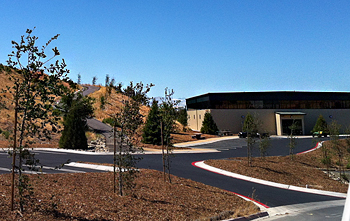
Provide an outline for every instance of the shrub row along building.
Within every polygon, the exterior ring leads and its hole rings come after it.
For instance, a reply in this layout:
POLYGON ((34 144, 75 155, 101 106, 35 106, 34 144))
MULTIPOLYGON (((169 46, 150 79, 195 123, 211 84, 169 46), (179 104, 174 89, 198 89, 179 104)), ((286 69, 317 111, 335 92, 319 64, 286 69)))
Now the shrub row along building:
POLYGON ((221 130, 228 130, 234 133, 238 133, 242 128, 245 116, 249 113, 256 116, 262 123, 261 128, 262 132, 266 132, 272 135, 286 135, 290 133, 290 127, 294 121, 298 126, 297 133, 301 135, 311 134, 313 128, 319 115, 323 115, 328 124, 335 119, 342 127, 343 132, 345 128, 350 126, 350 93, 346 92, 306 92, 284 91, 277 91, 273 92, 242 92, 220 93, 209 93, 193 97, 186 99, 189 127, 194 130, 200 130, 205 113, 210 112, 220 131, 221 130))

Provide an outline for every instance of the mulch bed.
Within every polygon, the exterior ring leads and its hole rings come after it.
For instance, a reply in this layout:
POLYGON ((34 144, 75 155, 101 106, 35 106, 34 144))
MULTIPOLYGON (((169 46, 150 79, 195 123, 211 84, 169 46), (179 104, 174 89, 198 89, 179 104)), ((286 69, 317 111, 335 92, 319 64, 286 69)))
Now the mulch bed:
MULTIPOLYGON (((294 155, 293 160, 288 156, 269 157, 261 158, 259 157, 253 158, 252 167, 248 166, 247 158, 242 157, 240 158, 232 158, 225 160, 210 160, 204 161, 209 165, 225 170, 236 173, 260 179, 296 186, 305 187, 323 190, 346 193, 348 189, 348 185, 333 179, 323 172, 325 166, 321 163, 322 153, 321 149, 320 149, 304 154, 294 155)), ((332 165, 332 169, 337 169, 335 162, 332 165)))
POLYGON ((231 213, 227 211, 233 211, 235 216, 242 216, 255 213, 259 211, 257 207, 251 203, 243 200, 231 193, 223 190, 186 179, 172 176, 172 183, 164 182, 162 173, 154 170, 142 170, 135 182, 136 182, 136 187, 133 192, 124 197, 113 193, 113 173, 52 174, 34 175, 29 176, 34 188, 34 193, 32 202, 25 206, 25 211, 22 215, 18 211, 18 206, 16 203, 16 211, 10 211, 10 174, 0 175, 0 214, 1 220, 122 220, 193 220, 197 219, 208 220, 205 218, 231 213))

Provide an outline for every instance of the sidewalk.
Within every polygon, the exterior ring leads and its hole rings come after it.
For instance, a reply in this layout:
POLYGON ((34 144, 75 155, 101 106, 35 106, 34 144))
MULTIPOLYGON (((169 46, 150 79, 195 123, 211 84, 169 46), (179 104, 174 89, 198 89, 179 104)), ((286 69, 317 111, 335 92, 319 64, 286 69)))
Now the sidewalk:
MULTIPOLYGON (((237 139, 238 139, 238 136, 227 136, 229 137, 224 137, 212 138, 200 140, 191 141, 182 143, 174 144, 174 147, 191 147, 193 148, 180 149, 176 149, 172 151, 174 154, 181 153, 200 153, 221 152, 215 149, 201 148, 192 147, 202 144, 207 144, 216 142, 224 140, 237 139)), ((53 148, 33 148, 34 151, 43 151, 54 152, 71 153, 87 155, 113 155, 113 152, 94 152, 83 150, 73 150, 69 149, 53 148)), ((161 154, 162 150, 161 149, 145 148, 142 154, 161 154)), ((5 152, 12 149, 6 148, 0 148, 5 152)), ((140 152, 136 152, 135 154, 140 154, 140 152)))
POLYGON ((216 142, 225 140, 238 139, 240 138, 237 136, 224 136, 226 137, 211 138, 198 140, 181 143, 179 143, 172 145, 175 147, 188 147, 195 146, 203 144, 207 144, 216 142))

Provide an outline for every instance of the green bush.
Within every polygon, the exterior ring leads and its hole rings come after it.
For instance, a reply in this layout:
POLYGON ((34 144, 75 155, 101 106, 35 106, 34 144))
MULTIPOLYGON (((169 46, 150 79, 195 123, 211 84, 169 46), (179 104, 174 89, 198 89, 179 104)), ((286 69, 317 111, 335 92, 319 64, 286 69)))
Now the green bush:
POLYGON ((319 115, 319 116, 312 131, 311 131, 312 133, 316 132, 321 131, 328 133, 328 128, 327 123, 322 115, 319 115))
POLYGON ((207 112, 205 114, 201 129, 201 133, 208 134, 216 135, 215 134, 217 133, 218 129, 218 128, 213 118, 212 117, 211 113, 207 112))
MULTIPOLYGON (((114 127, 115 121, 115 119, 113 118, 104 118, 102 122, 103 123, 108 124, 113 127, 114 127)), ((120 127, 120 123, 117 122, 116 125, 118 127, 120 127)))
POLYGON ((177 121, 180 122, 183 126, 187 126, 188 124, 187 119, 188 117, 186 109, 182 109, 178 111, 177 114, 177 121))
POLYGON ((86 135, 85 132, 88 128, 87 126, 86 119, 93 116, 93 109, 92 104, 93 100, 88 97, 83 97, 79 93, 76 98, 72 96, 63 97, 61 101, 64 105, 65 113, 63 119, 64 130, 62 131, 62 135, 59 141, 59 147, 66 149, 86 149, 88 148, 86 135))
POLYGON ((160 145, 161 143, 161 126, 160 128, 161 122, 161 118, 159 109, 158 104, 158 102, 154 100, 152 103, 151 109, 148 115, 147 119, 143 128, 142 141, 143 143, 156 145, 160 145))

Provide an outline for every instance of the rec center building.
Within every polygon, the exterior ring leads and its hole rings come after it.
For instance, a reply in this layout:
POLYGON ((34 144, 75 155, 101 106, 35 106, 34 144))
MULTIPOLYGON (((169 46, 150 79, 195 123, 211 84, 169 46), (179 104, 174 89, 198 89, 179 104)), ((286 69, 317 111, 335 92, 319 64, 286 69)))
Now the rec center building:
POLYGON ((328 124, 334 120, 341 125, 341 133, 350 125, 350 93, 346 92, 309 92, 287 91, 275 91, 273 92, 241 92, 219 93, 209 93, 193 97, 186 99, 187 112, 188 116, 188 126, 194 130, 200 130, 206 112, 210 112, 220 131, 229 131, 236 134, 242 130, 244 120, 246 115, 249 113, 261 120, 261 132, 265 132, 274 135, 286 135, 290 133, 289 128, 294 121, 299 125, 297 133, 301 135, 310 135, 319 115, 323 115, 328 124))

